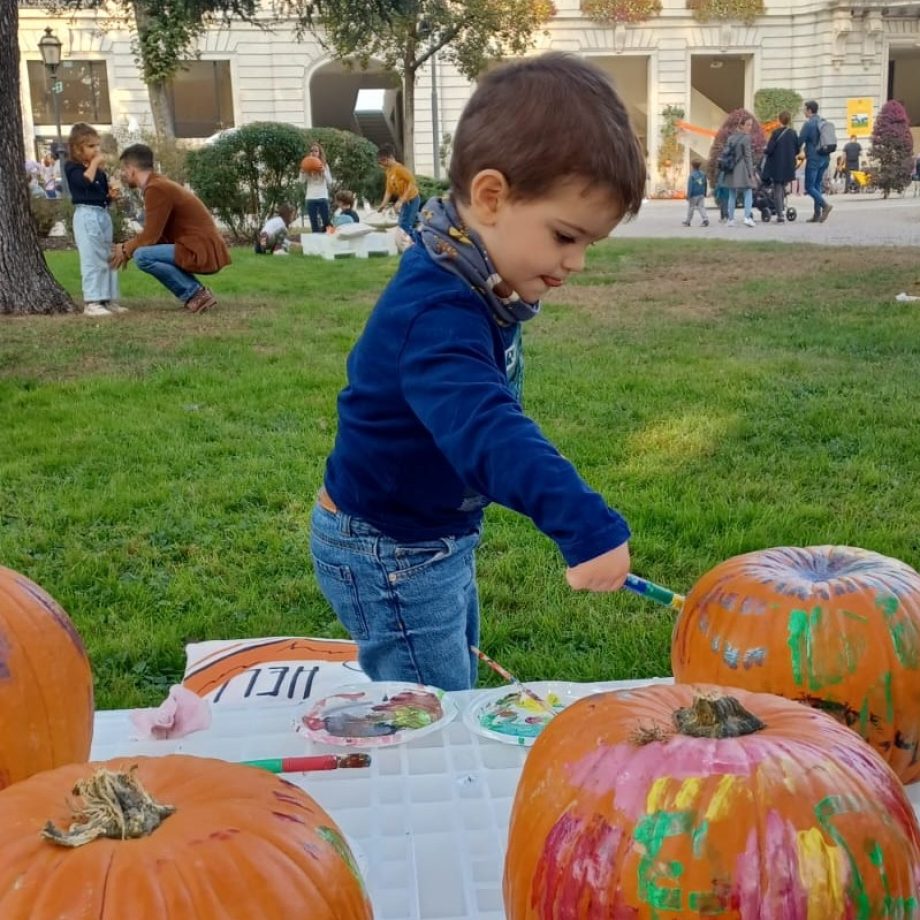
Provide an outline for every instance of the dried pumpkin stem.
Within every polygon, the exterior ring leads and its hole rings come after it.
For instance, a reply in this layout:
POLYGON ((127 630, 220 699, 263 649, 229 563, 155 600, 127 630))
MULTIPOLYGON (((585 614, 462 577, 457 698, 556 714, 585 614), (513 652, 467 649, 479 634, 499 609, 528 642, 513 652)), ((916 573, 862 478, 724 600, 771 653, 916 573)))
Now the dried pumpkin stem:
POLYGON ((753 714, 744 708, 736 698, 729 696, 713 699, 697 696, 690 707, 682 708, 675 711, 674 720, 679 733, 693 737, 723 738, 738 737, 755 733, 765 728, 766 724, 753 714))
POLYGON ((100 769, 87 780, 79 781, 72 792, 83 800, 81 804, 70 804, 75 819, 66 832, 62 831, 49 820, 41 832, 43 837, 61 846, 76 847, 84 845, 100 837, 123 839, 149 836, 160 824, 164 818, 174 813, 175 807, 158 803, 148 794, 135 775, 136 766, 126 773, 100 769))

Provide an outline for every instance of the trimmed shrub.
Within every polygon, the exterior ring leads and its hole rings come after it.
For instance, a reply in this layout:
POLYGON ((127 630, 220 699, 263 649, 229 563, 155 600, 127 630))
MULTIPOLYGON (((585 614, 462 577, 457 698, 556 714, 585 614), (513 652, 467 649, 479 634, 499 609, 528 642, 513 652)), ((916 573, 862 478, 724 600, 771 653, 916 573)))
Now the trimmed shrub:
POLYGON ((253 240, 267 217, 282 203, 299 204, 303 196, 298 167, 307 149, 303 131, 291 125, 271 122, 256 122, 227 133, 211 144, 189 153, 187 161, 189 184, 207 207, 212 209, 237 239, 253 240))
POLYGON ((766 88, 755 91, 754 100, 754 111, 757 118, 762 122, 769 122, 775 120, 782 111, 787 111, 793 115, 800 111, 803 101, 801 96, 793 90, 778 88, 766 88))
POLYGON ((418 186, 421 199, 423 204, 431 197, 446 195, 449 189, 449 181, 446 179, 436 179, 432 177, 421 175, 416 175, 416 182, 418 186))
POLYGON ((727 140, 748 117, 754 119, 751 133, 752 151, 752 158, 755 166, 761 161, 766 144, 766 139, 759 122, 754 114, 743 108, 739 108, 729 113, 719 130, 712 144, 706 169, 711 189, 715 189, 718 176, 718 161, 727 140))
POLYGON ((31 216, 38 236, 46 239, 54 225, 60 218, 58 203, 60 199, 50 199, 43 197, 38 197, 30 195, 29 199, 31 216))
POLYGON ((896 100, 890 100, 883 105, 876 119, 872 135, 872 146, 869 157, 878 165, 873 172, 875 184, 887 199, 891 191, 902 192, 910 183, 914 167, 913 142, 908 115, 904 106, 896 100))

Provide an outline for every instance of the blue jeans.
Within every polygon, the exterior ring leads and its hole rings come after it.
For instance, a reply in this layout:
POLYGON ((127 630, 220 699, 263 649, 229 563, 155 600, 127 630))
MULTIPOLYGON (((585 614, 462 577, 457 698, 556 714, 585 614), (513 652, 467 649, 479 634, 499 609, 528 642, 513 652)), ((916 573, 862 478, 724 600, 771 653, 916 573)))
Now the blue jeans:
POLYGON ((80 264, 83 296, 85 302, 100 302, 117 301, 119 292, 118 273, 109 267, 108 260, 113 240, 113 227, 110 215, 105 208, 79 204, 74 207, 73 222, 74 236, 78 251, 80 264))
POLYGON ((203 286, 194 276, 175 265, 175 244, 158 244, 156 245, 140 247, 133 252, 133 259, 139 269, 153 276, 172 292, 179 299, 186 303, 203 286))
POLYGON ((815 208, 814 215, 819 217, 821 212, 827 205, 822 193, 824 177, 829 165, 829 158, 815 161, 806 161, 805 172, 805 194, 813 198, 815 208))
POLYGON ((316 504, 312 514, 311 552, 318 585, 339 619, 358 646, 358 661, 371 679, 416 682, 451 690, 471 689, 476 683, 478 661, 468 648, 479 642, 479 609, 474 552, 480 540, 480 532, 415 543, 401 543, 388 537, 364 520, 339 512, 334 513, 316 504))
POLYGON ((729 218, 733 221, 737 202, 737 191, 743 191, 743 201, 744 215, 745 219, 753 219, 753 192, 751 188, 743 189, 729 189, 729 218))
POLYGON ((413 232, 417 221, 422 199, 418 196, 405 202, 400 209, 398 217, 398 227, 411 236, 413 232))
POLYGON ((329 201, 325 198, 320 199, 307 199, 306 205, 312 233, 324 232, 331 223, 329 201))

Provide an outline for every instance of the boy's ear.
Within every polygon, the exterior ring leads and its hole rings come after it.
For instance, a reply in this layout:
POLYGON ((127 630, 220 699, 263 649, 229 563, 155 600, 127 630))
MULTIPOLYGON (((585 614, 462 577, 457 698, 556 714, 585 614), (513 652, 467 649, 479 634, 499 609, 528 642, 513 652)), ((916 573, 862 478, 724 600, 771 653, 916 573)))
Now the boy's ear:
POLYGON ((507 180, 503 174, 497 170, 491 169, 479 171, 472 179, 470 187, 470 206, 476 219, 486 225, 492 225, 502 207, 508 200, 510 196, 510 190, 507 180))

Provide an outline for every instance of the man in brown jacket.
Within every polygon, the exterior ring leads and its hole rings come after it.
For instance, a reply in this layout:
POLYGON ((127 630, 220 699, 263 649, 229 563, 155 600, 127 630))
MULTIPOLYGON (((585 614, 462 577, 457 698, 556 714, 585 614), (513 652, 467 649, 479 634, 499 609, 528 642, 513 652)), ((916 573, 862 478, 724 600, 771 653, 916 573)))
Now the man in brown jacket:
POLYGON ((110 262, 113 268, 122 268, 133 258, 139 269, 152 275, 181 300, 189 311, 199 313, 214 307, 217 302, 213 294, 196 279, 195 274, 214 274, 231 262, 226 245, 210 213, 194 194, 182 186, 156 173, 152 149, 144 144, 135 144, 125 149, 121 156, 121 179, 125 186, 143 189, 145 220, 141 232, 128 242, 113 246, 110 262))

